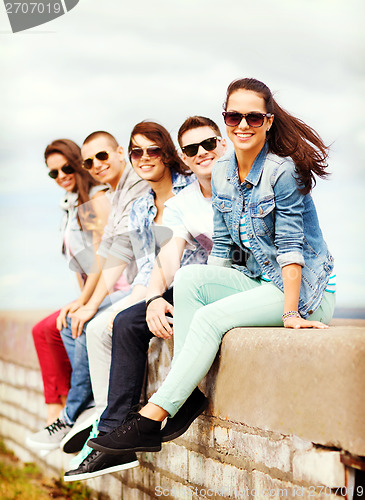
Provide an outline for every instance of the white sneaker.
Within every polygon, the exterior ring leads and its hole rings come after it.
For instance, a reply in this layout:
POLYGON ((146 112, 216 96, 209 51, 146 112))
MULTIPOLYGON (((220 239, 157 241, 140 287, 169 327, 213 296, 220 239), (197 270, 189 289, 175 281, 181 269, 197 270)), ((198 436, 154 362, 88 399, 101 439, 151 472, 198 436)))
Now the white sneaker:
POLYGON ((42 430, 27 437, 26 441, 26 445, 31 448, 39 450, 53 450, 58 448, 62 440, 70 431, 72 427, 65 422, 59 417, 56 421, 46 427, 42 430))

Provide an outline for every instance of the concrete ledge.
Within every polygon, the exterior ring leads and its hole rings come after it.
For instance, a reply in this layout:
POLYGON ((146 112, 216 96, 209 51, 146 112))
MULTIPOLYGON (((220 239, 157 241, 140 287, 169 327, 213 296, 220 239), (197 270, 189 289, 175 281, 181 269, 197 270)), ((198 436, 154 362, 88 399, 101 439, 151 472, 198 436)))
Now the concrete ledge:
MULTIPOLYGON (((197 499, 211 497, 225 499, 244 498, 260 500, 267 498, 293 498, 337 500, 336 489, 346 486, 350 473, 341 461, 342 450, 365 457, 365 427, 361 425, 364 412, 363 391, 365 384, 365 321, 336 320, 328 331, 308 330, 295 331, 278 328, 256 328, 234 329, 226 334, 219 354, 202 385, 210 400, 210 406, 178 440, 164 444, 161 453, 142 453, 138 455, 141 467, 87 481, 91 488, 116 500, 145 500, 159 496, 170 499, 197 499)), ((0 435, 22 460, 34 460, 49 473, 59 474, 68 468, 69 457, 57 450, 42 459, 25 448, 25 435, 40 429, 46 420, 41 376, 31 334, 32 325, 48 313, 41 311, 0 313, 1 336, 0 342, 0 435)), ((172 353, 172 342, 153 339, 149 353, 149 370, 148 393, 155 392, 169 371, 172 353)))
POLYGON ((252 427, 273 431, 288 435, 293 434, 317 444, 345 449, 356 455, 365 455, 365 428, 364 424, 365 406, 364 390, 365 386, 365 320, 335 320, 329 330, 303 330, 297 331, 280 328, 255 328, 235 329, 227 333, 222 344, 213 402, 213 414, 221 418, 244 423, 252 427))

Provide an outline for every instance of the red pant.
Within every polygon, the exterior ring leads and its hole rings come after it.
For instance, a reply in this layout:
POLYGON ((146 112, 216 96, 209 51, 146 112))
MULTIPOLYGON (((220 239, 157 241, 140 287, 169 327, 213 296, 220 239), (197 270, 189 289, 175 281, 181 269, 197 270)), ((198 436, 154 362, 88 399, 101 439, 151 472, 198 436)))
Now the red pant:
POLYGON ((57 311, 39 322, 33 327, 32 332, 35 346, 38 356, 43 380, 45 399, 46 404, 56 403, 60 403, 60 396, 66 396, 70 387, 71 369, 71 365, 59 332, 56 326, 56 320, 60 311, 57 311))

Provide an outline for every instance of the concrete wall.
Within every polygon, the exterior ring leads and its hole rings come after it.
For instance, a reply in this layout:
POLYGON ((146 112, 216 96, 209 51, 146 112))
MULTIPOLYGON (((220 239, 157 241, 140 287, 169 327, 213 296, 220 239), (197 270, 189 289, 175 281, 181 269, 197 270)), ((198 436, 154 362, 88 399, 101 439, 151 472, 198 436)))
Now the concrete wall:
MULTIPOLYGON (((209 498, 232 499, 300 498, 337 499, 338 488, 351 487, 352 473, 340 462, 344 452, 365 457, 365 428, 363 421, 365 406, 363 394, 365 386, 365 320, 337 320, 328 331, 271 329, 234 329, 225 336, 219 356, 201 386, 211 400, 208 410, 194 422, 188 432, 173 442, 164 444, 161 453, 139 453, 140 468, 89 480, 88 485, 95 490, 109 495, 111 499, 144 500, 152 498, 187 499, 209 498)), ((59 451, 52 452, 42 459, 24 447, 26 434, 40 429, 44 424, 46 415, 39 368, 31 337, 31 326, 45 315, 41 312, 2 312, 0 316, 0 434, 6 443, 24 461, 36 461, 49 473, 59 475, 62 469, 67 471, 69 457, 59 451)), ((153 392, 167 374, 171 358, 171 343, 154 339, 150 352, 149 393, 153 392)))

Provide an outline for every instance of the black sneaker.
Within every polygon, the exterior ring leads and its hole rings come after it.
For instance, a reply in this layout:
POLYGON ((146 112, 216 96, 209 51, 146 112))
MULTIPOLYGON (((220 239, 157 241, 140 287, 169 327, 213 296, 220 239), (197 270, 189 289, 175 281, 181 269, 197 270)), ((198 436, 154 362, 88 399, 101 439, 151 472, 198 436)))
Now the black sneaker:
POLYGON ((93 424, 97 417, 97 415, 95 412, 95 407, 83 411, 77 419, 69 433, 61 440, 60 447, 62 451, 69 454, 72 453, 78 453, 83 447, 91 432, 93 424))
POLYGON ((93 449, 90 454, 84 459, 77 469, 66 472, 64 476, 64 482, 70 482, 80 480, 84 480, 110 473, 121 471, 138 466, 139 464, 135 453, 126 453, 122 455, 114 456, 116 455, 109 455, 93 449))
POLYGON ((132 411, 127 416, 122 425, 118 427, 111 432, 103 436, 91 439, 87 443, 90 447, 107 454, 122 454, 131 451, 161 451, 161 422, 152 420, 132 411))
POLYGON ((195 419, 208 407, 208 400, 200 390, 196 388, 173 418, 168 418, 165 426, 161 431, 161 438, 162 442, 166 442, 175 439, 184 433, 195 419))

